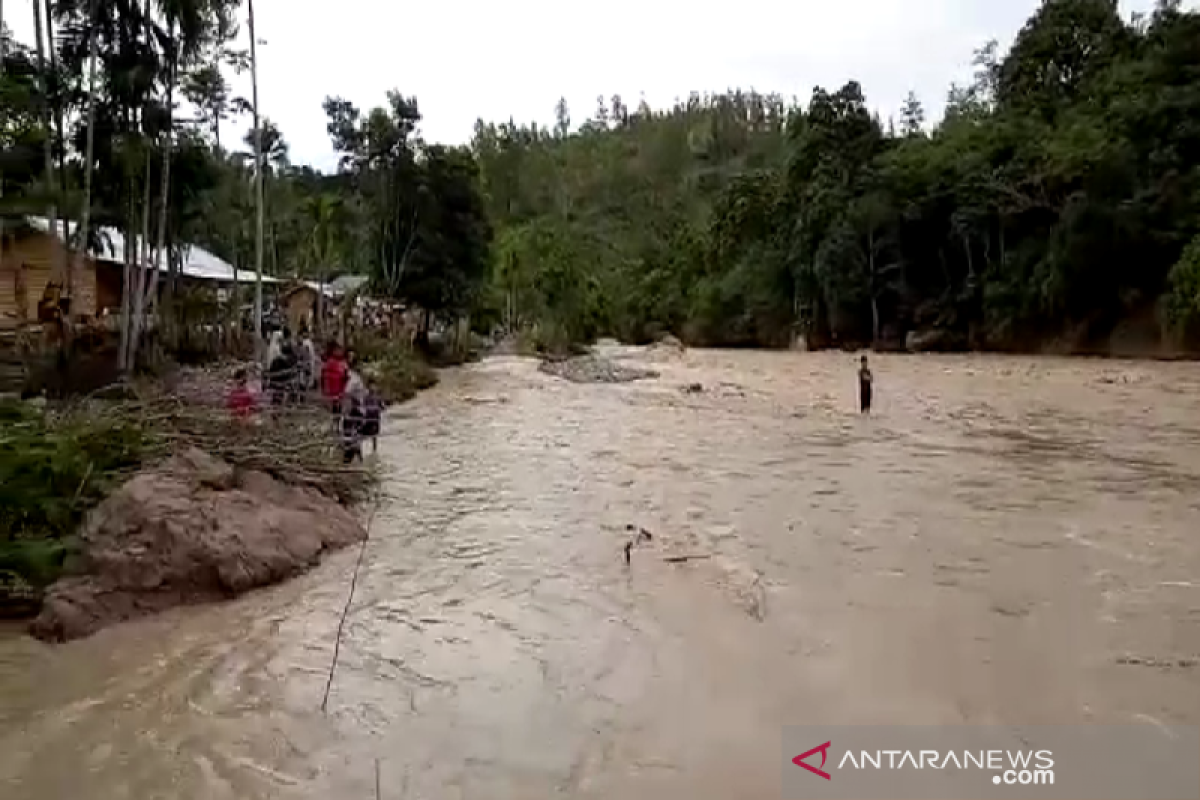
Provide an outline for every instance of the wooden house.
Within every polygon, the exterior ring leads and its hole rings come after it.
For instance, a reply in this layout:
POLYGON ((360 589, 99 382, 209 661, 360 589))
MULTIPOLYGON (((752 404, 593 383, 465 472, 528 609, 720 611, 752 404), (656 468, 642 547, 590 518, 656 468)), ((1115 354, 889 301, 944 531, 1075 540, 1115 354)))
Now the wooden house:
POLYGON ((315 317, 318 304, 318 290, 315 285, 306 282, 294 284, 280 294, 280 304, 289 329, 294 335, 305 330, 311 332, 315 330, 315 317))
POLYGON ((67 268, 73 273, 73 293, 68 306, 70 317, 77 319, 94 318, 106 304, 120 305, 122 272, 119 266, 108 264, 90 256, 78 254, 65 247, 58 238, 32 226, 9 222, 0 241, 0 330, 16 328, 24 324, 38 321, 38 309, 40 301, 60 293, 65 297, 67 268))
MULTIPOLYGON (((66 264, 73 269, 73 293, 67 309, 72 319, 84 321, 107 314, 120 314, 122 300, 125 263, 124 236, 116 229, 100 227, 95 230, 98 243, 85 255, 66 248, 60 232, 52 233, 45 218, 27 217, 20 221, 7 220, 0 248, 0 331, 39 321, 38 306, 44 297, 66 292, 66 264)), ((179 272, 179 282, 184 286, 215 288, 256 282, 256 274, 251 271, 238 271, 218 257, 198 246, 190 245, 183 249, 183 263, 179 272)), ((278 280, 263 275, 263 283, 276 284, 278 280)), ((164 258, 159 267, 160 273, 166 273, 164 258)))

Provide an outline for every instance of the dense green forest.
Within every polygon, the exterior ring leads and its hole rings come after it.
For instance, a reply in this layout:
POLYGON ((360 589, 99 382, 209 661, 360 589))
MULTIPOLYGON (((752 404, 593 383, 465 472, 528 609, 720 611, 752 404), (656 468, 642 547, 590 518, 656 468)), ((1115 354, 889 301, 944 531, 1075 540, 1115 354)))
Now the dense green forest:
POLYGON ((335 96, 324 100, 330 140, 341 161, 334 175, 289 163, 285 134, 230 89, 229 76, 254 67, 253 39, 238 29, 239 0, 33 0, 40 36, 32 46, 5 39, 0 167, 5 218, 35 212, 147 233, 170 253, 185 241, 204 245, 244 270, 261 260, 268 274, 324 278, 348 272, 371 274, 377 290, 451 319, 469 313, 478 331, 527 329, 558 343, 610 335, 641 342, 668 331, 702 345, 777 346, 803 335, 810 344, 1035 349, 1054 342, 1075 349, 1099 346, 1132 321, 1178 347, 1200 338, 1200 15, 1164 1, 1152 15, 1123 21, 1113 0, 1045 0, 1005 54, 987 43, 976 53, 973 83, 949 88, 945 117, 934 125, 911 95, 899 120, 879 120, 858 83, 815 89, 806 104, 748 91, 692 96, 670 108, 630 107, 620 97, 602 98, 581 124, 561 101, 553 125, 479 122, 467 148, 424 143, 418 101, 395 91, 367 111, 335 96), (241 142, 220 141, 221 122, 249 114, 252 132, 241 142), (261 239, 255 222, 260 179, 263 217, 261 239))

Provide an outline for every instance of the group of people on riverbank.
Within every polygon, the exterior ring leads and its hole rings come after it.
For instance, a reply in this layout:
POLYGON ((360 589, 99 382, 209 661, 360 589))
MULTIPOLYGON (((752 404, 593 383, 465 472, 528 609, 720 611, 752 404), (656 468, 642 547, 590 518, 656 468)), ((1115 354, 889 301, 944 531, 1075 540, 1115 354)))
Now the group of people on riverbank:
MULTIPOLYGON (((349 463, 363 458, 362 443, 370 438, 376 450, 384 403, 364 379, 354 353, 333 341, 328 344, 322 356, 318 356, 311 338, 305 333, 294 343, 285 333, 275 332, 268 346, 262 391, 272 408, 277 409, 309 402, 319 397, 319 402, 330 411, 344 462, 349 463)), ((249 369, 237 370, 227 401, 228 408, 237 419, 244 421, 256 418, 262 402, 251 388, 249 369)))

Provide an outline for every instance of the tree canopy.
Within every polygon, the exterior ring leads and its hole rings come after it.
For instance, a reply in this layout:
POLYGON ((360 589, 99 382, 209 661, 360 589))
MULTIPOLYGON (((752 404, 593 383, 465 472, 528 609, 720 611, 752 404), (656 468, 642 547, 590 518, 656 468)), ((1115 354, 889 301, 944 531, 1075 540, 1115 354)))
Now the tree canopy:
MULTIPOLYGON (((661 110, 604 96, 585 120, 560 99, 551 125, 479 121, 466 148, 429 144, 421 137, 418 99, 394 90, 369 110, 335 96, 324 100, 328 135, 340 167, 329 175, 289 161, 285 131, 262 117, 266 270, 277 275, 328 278, 345 273, 370 274, 375 290, 449 319, 471 314, 478 328, 535 326, 574 341, 606 335, 642 342, 668 330, 691 342, 736 346, 782 346, 801 333, 814 345, 901 343, 915 331, 949 347, 1030 348, 1064 337, 1080 347, 1103 340, 1127 320, 1148 319, 1167 337, 1195 344, 1200 319, 1200 15, 1166 1, 1151 15, 1124 21, 1112 0, 1044 0, 1004 54, 992 42, 979 48, 973 83, 948 88, 946 113, 934 124, 916 94, 909 94, 898 120, 880 121, 858 82, 815 89, 805 104, 744 89, 689 97, 661 110)), ((221 122, 247 113, 250 103, 233 95, 227 76, 248 66, 239 44, 238 0, 166 0, 145 6, 123 0, 58 0, 48 5, 46 52, 5 39, 0 138, 4 213, 38 213, 50 203, 74 219, 86 203, 96 221, 136 232, 163 209, 168 244, 195 241, 245 270, 253 266, 253 130, 241 144, 220 141, 221 122), (89 54, 95 51, 98 77, 89 93, 89 54), (88 167, 95 174, 90 195, 82 189, 88 167), (85 142, 94 126, 90 165, 85 142)))

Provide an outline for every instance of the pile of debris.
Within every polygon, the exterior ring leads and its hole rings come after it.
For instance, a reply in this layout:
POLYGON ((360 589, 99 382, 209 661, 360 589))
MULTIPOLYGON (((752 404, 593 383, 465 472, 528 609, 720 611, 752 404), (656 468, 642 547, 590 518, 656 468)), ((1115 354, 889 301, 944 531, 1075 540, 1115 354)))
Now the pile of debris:
POLYGON ((686 347, 677 337, 667 334, 646 347, 645 353, 649 358, 676 360, 683 357, 686 352, 686 347))
POLYGON ((86 636, 107 625, 176 606, 226 598, 290 577, 316 564, 323 552, 362 540, 367 533, 352 511, 316 489, 288 485, 261 471, 241 469, 192 447, 184 449, 158 467, 135 475, 90 513, 80 532, 82 553, 67 575, 51 586, 31 631, 44 640, 63 641, 86 636))
POLYGON ((611 360, 592 354, 557 360, 543 360, 539 366, 540 371, 577 383, 622 383, 659 377, 659 373, 653 370, 621 365, 611 360))
POLYGON ((218 365, 206 367, 180 367, 166 379, 164 388, 168 394, 179 400, 193 405, 216 406, 223 406, 235 373, 242 367, 251 375, 251 389, 257 394, 261 394, 261 379, 255 374, 259 371, 254 363, 227 362, 218 365))

